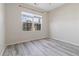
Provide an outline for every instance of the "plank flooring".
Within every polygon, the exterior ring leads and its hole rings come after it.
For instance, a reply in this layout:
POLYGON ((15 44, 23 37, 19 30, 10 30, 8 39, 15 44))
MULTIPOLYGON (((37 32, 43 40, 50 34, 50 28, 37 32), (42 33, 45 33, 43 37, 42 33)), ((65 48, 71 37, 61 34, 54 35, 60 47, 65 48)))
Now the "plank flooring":
POLYGON ((41 40, 36 40, 28 42, 18 44, 12 45, 7 46, 3 54, 3 56, 79 56, 79 46, 77 46, 67 43, 53 39, 39 39, 41 40))

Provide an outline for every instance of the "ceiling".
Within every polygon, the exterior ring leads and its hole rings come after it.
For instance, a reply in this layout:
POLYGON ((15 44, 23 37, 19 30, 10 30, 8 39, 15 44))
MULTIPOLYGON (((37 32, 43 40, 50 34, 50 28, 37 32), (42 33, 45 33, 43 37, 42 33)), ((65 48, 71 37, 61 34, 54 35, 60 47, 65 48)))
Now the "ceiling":
POLYGON ((50 11, 54 9, 63 5, 65 3, 31 3, 27 4, 30 5, 44 10, 45 11, 50 11))

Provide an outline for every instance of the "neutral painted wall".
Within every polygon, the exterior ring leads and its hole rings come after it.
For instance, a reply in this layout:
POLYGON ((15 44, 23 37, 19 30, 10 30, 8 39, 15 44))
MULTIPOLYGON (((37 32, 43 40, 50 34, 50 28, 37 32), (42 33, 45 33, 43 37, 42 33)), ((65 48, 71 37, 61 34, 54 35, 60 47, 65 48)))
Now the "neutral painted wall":
POLYGON ((0 4, 0 54, 1 56, 5 46, 5 27, 4 29, 5 25, 4 18, 5 20, 4 15, 5 17, 4 13, 5 9, 4 11, 4 4, 0 4))
POLYGON ((79 4, 66 4, 62 6, 61 7, 54 10, 49 13, 49 17, 50 21, 49 20, 50 30, 50 37, 53 39, 55 39, 67 42, 74 44, 79 46, 79 4))
MULTIPOLYGON (((5 7, 6 11, 6 43, 7 45, 14 44, 22 42, 25 42, 38 39, 45 38, 48 36, 48 31, 47 27, 48 25, 48 21, 46 17, 47 17, 46 14, 48 13, 40 13, 30 10, 26 8, 21 8, 17 6, 20 4, 6 4, 6 9, 5 7), (42 25, 42 30, 40 31, 33 31, 35 32, 31 31, 23 31, 22 28, 21 15, 22 10, 23 11, 30 12, 41 15, 43 16, 42 25)), ((25 6, 26 6, 28 5, 22 4, 25 6)))

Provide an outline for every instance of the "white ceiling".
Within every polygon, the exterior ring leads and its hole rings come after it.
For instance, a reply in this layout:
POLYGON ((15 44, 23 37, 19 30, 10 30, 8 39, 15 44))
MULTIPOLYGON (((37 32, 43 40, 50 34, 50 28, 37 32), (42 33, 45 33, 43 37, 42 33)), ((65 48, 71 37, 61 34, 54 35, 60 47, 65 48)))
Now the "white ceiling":
POLYGON ((50 11, 54 9, 63 5, 65 3, 29 3, 29 5, 42 9, 45 11, 50 11))

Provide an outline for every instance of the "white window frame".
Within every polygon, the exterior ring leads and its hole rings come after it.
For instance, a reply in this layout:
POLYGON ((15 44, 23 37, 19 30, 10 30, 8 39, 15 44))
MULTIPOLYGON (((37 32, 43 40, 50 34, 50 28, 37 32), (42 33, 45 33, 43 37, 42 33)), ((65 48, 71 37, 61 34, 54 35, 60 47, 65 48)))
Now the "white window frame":
MULTIPOLYGON (((25 16, 28 16, 32 18, 32 31, 41 31, 42 29, 42 16, 39 15, 26 12, 22 12, 21 15, 22 16, 24 14, 28 14, 25 16), (40 30, 35 30, 34 23, 35 25, 34 19, 35 17, 40 19, 40 23, 39 23, 41 27, 40 30), (22 15, 22 13, 23 13, 23 14, 22 15)), ((21 19, 22 21, 22 18, 21 19)), ((26 29, 26 31, 27 31, 27 30, 26 29)))

